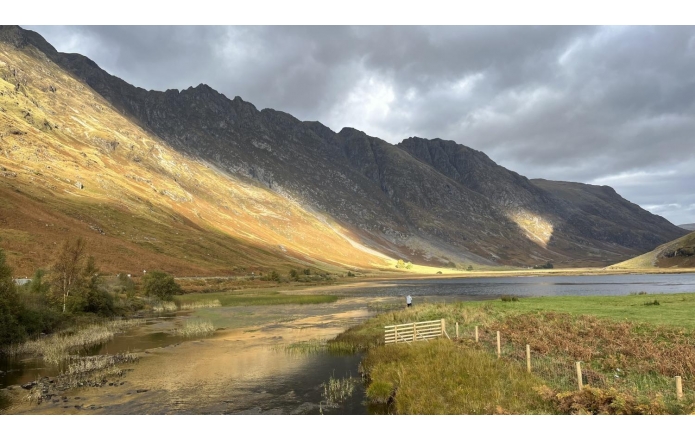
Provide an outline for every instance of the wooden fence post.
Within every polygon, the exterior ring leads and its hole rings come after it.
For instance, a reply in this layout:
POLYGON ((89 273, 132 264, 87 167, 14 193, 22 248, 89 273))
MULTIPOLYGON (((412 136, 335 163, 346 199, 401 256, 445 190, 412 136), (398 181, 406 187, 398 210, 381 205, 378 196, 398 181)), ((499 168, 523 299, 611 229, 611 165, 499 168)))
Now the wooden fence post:
POLYGON ((415 342, 416 338, 416 323, 413 323, 413 342, 415 342))
POLYGON ((456 337, 458 340, 459 336, 459 325, 457 321, 456 323, 456 337))
POLYGON ((500 333, 501 332, 497 331, 497 355, 499 359, 501 356, 501 342, 500 333))
POLYGON ((531 373, 531 362, 530 345, 527 344, 526 347, 526 358, 527 372, 530 373, 531 373))
POLYGON ((445 320, 443 317, 441 320, 441 336, 444 336, 445 330, 445 320))
POLYGON ((682 385, 682 381, 681 376, 677 376, 675 377, 676 383, 676 395, 678 400, 681 400, 683 396, 682 385))
POLYGON ((394 328, 394 343, 398 344, 398 326, 397 324, 394 328))
POLYGON ((475 326, 475 341, 476 343, 479 342, 478 326, 475 326))
POLYGON ((578 385, 578 389, 581 390, 583 389, 582 370, 581 367, 581 362, 577 360, 576 364, 576 368, 578 385))

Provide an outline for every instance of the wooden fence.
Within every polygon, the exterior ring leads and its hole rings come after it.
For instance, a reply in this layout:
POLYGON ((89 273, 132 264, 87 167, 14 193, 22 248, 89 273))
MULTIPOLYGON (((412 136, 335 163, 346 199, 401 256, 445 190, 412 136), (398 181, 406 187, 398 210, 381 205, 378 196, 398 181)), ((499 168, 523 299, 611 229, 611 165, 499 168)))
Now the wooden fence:
POLYGON ((385 326, 385 344, 404 342, 412 342, 422 340, 427 340, 448 335, 445 329, 445 319, 438 320, 385 326))

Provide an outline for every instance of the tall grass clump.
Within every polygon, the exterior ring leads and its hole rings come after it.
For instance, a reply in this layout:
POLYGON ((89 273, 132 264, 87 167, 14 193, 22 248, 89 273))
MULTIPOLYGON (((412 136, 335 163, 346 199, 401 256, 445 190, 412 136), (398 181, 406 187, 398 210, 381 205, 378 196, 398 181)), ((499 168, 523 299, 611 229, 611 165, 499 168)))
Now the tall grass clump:
POLYGON ((392 411, 401 414, 551 414, 555 409, 552 403, 540 394, 541 381, 527 373, 520 366, 507 364, 486 353, 463 347, 448 340, 442 339, 428 342, 420 342, 409 345, 392 345, 375 348, 369 351, 362 364, 363 374, 371 381, 366 393, 368 398, 375 403, 391 402, 392 411))
POLYGON ((188 320, 180 327, 174 330, 174 335, 182 336, 187 338, 192 337, 200 337, 212 335, 214 333, 215 329, 211 321, 192 320, 188 320))

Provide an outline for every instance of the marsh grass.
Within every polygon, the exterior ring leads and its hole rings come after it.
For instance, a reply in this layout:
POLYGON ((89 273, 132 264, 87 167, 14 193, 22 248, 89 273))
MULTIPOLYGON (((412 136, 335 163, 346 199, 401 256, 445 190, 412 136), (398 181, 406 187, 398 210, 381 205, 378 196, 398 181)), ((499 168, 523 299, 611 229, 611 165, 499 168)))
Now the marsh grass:
POLYGON ((214 308, 222 306, 221 302, 217 299, 211 299, 213 300, 208 300, 189 302, 181 302, 179 306, 179 310, 193 310, 205 308, 214 308))
POLYGON ((178 310, 178 306, 173 302, 159 302, 152 305, 152 307, 153 311, 158 313, 167 312, 171 312, 176 311, 178 310))
POLYGON ((275 305, 302 305, 328 303, 336 302, 340 298, 336 295, 319 294, 313 295, 305 295, 283 294, 276 292, 269 291, 256 293, 224 292, 200 294, 188 294, 178 297, 179 301, 182 305, 189 303, 194 303, 219 302, 221 307, 238 306, 275 305))
POLYGON ((199 320, 186 320, 182 326, 174 330, 174 335, 182 336, 187 338, 194 337, 202 337, 211 335, 214 333, 215 329, 211 321, 199 320))
POLYGON ((39 404, 61 392, 71 389, 85 387, 103 387, 111 379, 121 377, 124 372, 120 365, 136 363, 140 357, 131 353, 123 353, 112 355, 80 356, 70 356, 66 368, 54 379, 42 378, 37 380, 25 398, 30 402, 39 404))
POLYGON ((318 339, 312 339, 314 340, 303 341, 286 344, 275 344, 270 347, 275 351, 282 351, 288 354, 297 355, 306 355, 326 353, 334 355, 347 355, 356 353, 359 349, 356 346, 349 342, 344 341, 338 342, 332 340, 318 339))
POLYGON ((271 348, 276 351, 282 351, 288 354, 295 355, 304 355, 317 354, 326 352, 327 346, 327 340, 317 339, 307 341, 303 341, 286 344, 273 345, 271 348))
POLYGON ((334 407, 338 407, 353 394, 356 384, 361 381, 350 376, 346 378, 335 378, 332 374, 327 382, 322 383, 322 406, 329 408, 334 407))
POLYGON ((115 333, 121 332, 129 328, 143 324, 145 320, 137 319, 119 320, 111 321, 100 324, 95 324, 54 334, 35 340, 31 340, 15 346, 10 347, 5 351, 9 356, 28 355, 42 358, 47 365, 58 366, 70 358, 70 352, 85 349, 101 343, 107 342, 112 339, 115 333))

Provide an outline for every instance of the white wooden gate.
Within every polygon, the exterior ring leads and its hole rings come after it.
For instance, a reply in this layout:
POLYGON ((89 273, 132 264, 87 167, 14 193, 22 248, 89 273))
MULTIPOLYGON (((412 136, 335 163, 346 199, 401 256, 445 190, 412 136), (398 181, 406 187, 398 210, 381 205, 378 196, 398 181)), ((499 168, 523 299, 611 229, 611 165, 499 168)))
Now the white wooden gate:
POLYGON ((385 344, 404 342, 412 342, 420 340, 427 340, 443 336, 448 336, 445 330, 445 319, 438 320, 403 324, 385 326, 385 344))

